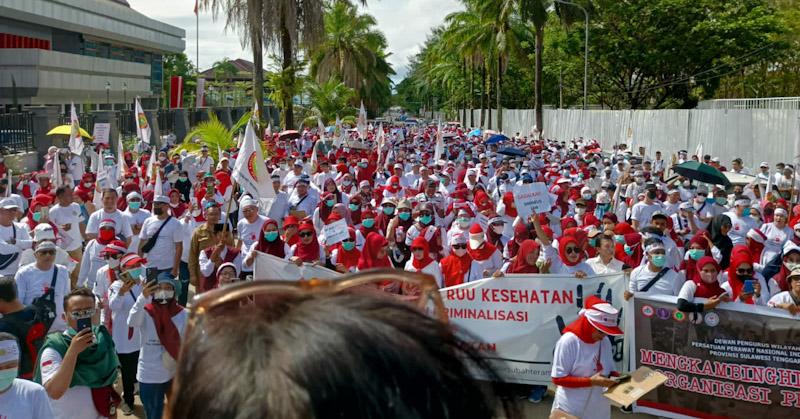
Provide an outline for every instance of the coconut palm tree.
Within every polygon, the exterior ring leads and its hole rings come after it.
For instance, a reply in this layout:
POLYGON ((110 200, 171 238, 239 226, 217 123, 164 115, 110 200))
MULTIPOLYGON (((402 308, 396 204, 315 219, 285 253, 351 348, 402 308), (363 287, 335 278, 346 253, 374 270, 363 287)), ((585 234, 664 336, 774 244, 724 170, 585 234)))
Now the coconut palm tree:
POLYGON ((309 83, 306 87, 306 91, 311 103, 310 112, 310 116, 303 121, 304 125, 311 127, 316 127, 318 118, 325 124, 332 124, 338 116, 342 122, 351 123, 355 123, 356 108, 350 105, 350 101, 356 94, 355 90, 349 87, 334 77, 329 79, 322 83, 309 83))

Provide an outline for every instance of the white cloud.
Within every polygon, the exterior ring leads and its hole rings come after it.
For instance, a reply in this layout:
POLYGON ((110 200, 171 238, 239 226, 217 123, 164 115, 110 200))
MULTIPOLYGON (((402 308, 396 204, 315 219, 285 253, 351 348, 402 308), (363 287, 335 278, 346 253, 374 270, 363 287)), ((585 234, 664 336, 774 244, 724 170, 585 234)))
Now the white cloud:
MULTIPOLYGON (((432 27, 442 24, 445 16, 464 7, 456 0, 370 0, 364 10, 374 16, 378 23, 378 27, 386 36, 390 54, 389 60, 397 74, 394 78, 397 83, 403 79, 407 71, 408 58, 418 53, 432 27)), ((224 16, 214 21, 209 12, 202 12, 199 19, 200 33, 200 70, 208 69, 212 63, 225 57, 252 60, 252 53, 242 48, 237 35, 233 31, 224 32, 224 16)), ((132 8, 150 17, 184 29, 186 33, 186 55, 196 64, 196 21, 193 12, 194 0, 168 0, 170 7, 165 7, 165 0, 128 0, 132 8)))

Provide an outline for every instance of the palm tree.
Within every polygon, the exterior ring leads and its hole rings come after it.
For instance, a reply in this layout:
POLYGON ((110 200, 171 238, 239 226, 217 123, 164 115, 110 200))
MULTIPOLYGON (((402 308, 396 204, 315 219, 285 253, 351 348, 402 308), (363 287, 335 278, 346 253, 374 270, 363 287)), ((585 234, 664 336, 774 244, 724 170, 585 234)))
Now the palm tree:
POLYGON ((313 83, 308 83, 306 91, 311 102, 310 115, 304 121, 304 125, 311 127, 317 127, 317 119, 322 120, 324 124, 331 124, 336 120, 337 116, 344 122, 355 122, 356 108, 350 105, 351 99, 355 97, 356 91, 334 77, 327 80, 321 84, 313 83))

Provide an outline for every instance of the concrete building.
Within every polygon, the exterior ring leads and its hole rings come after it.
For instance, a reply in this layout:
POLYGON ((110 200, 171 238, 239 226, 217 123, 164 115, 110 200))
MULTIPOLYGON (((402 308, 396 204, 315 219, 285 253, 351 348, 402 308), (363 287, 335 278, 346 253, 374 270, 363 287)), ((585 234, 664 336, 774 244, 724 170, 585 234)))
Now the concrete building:
POLYGON ((12 86, 15 82, 18 103, 22 105, 64 105, 74 101, 76 105, 92 104, 92 108, 123 108, 126 102, 130 106, 135 96, 142 96, 145 107, 155 108, 163 88, 163 54, 183 52, 185 45, 185 30, 147 17, 132 9, 126 0, 1 0, 0 5, 0 105, 12 103, 12 86))

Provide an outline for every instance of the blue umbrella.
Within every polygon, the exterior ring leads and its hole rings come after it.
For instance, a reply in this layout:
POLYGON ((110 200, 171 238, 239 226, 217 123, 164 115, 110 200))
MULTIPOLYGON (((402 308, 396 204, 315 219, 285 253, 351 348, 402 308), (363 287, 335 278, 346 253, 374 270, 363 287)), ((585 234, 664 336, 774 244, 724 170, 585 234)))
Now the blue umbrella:
POLYGON ((335 126, 329 126, 325 128, 326 133, 333 133, 335 130, 335 126))
POLYGON ((499 150, 497 153, 509 156, 527 157, 527 153, 517 148, 507 147, 499 150))
POLYGON ((476 136, 481 136, 482 134, 482 133, 481 129, 473 129, 468 135, 469 137, 476 136))
POLYGON ((504 135, 500 134, 496 134, 492 136, 484 143, 487 144, 493 144, 509 140, 509 138, 504 135))

